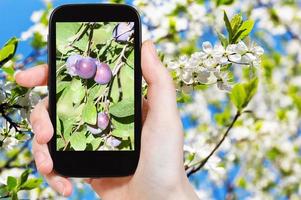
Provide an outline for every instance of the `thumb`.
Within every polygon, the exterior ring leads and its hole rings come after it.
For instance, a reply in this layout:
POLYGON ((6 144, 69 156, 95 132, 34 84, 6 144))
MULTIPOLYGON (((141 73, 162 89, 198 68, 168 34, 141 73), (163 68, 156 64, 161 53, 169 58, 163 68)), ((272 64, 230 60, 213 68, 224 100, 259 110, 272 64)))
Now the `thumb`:
POLYGON ((171 165, 168 169, 175 167, 179 168, 183 167, 183 131, 179 113, 177 108, 175 87, 174 87, 172 78, 167 70, 160 61, 157 55, 157 53, 152 42, 147 40, 142 47, 142 73, 148 85, 148 95, 147 93, 148 111, 143 126, 142 132, 141 159, 147 162, 151 161, 158 164, 163 162, 167 165, 171 165))
POLYGON ((160 61, 154 46, 152 42, 148 40, 148 41, 144 42, 142 46, 142 70, 143 76, 145 80, 148 85, 148 92, 147 96, 148 106, 148 115, 159 116, 162 118, 162 114, 167 115, 174 114, 178 113, 177 109, 176 100, 176 94, 172 79, 167 70, 160 61), (163 109, 166 112, 162 113, 163 109))

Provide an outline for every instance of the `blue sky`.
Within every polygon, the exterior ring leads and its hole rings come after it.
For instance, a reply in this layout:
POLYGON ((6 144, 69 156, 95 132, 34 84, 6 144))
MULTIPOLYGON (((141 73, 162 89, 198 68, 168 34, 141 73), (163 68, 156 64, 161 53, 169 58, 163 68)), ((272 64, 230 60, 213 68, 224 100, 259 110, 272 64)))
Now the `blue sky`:
MULTIPOLYGON (((14 36, 19 37, 23 31, 25 31, 33 24, 30 20, 30 17, 33 11, 42 9, 44 8, 44 4, 42 0, 0 0, 0 11, 1 15, 0 26, 0 46, 4 45, 5 42, 10 38, 14 36)), ((81 0, 54 0, 54 6, 70 3, 93 3, 100 2, 100 0, 91 0, 87 1, 81 0)), ((25 56, 30 53, 31 49, 28 42, 20 42, 19 47, 17 53, 23 54, 25 56)))

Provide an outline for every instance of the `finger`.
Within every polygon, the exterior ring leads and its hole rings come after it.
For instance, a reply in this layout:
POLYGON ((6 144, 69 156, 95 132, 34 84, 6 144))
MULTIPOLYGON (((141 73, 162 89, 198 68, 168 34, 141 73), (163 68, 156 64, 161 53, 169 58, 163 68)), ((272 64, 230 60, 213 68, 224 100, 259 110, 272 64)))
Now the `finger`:
POLYGON ((147 95, 149 107, 149 111, 152 115, 157 116, 162 116, 162 114, 167 115, 173 115, 178 113, 177 109, 176 100, 176 95, 175 90, 172 79, 167 70, 163 65, 159 59, 156 51, 152 42, 147 40, 142 47, 142 70, 143 76, 146 81, 148 85, 148 93, 147 95), (168 112, 162 112, 163 110, 168 112))
POLYGON ((167 169, 175 169, 173 168, 182 169, 183 167, 183 143, 184 137, 182 125, 179 113, 177 108, 175 87, 174 86, 173 81, 167 70, 158 58, 157 53, 151 41, 146 41, 142 47, 142 73, 148 85, 147 101, 148 105, 148 110, 146 118, 144 122, 142 132, 141 157, 143 162, 147 163, 151 162, 156 163, 159 167, 163 163, 165 163, 167 169), (157 148, 153 148, 155 145, 157 148))
POLYGON ((33 131, 36 135, 36 139, 38 143, 42 144, 46 144, 50 140, 53 135, 53 127, 49 117, 48 108, 48 97, 46 97, 46 98, 39 102, 33 110, 30 116, 30 120, 32 127, 33 131))
POLYGON ((48 74, 48 65, 44 64, 22 71, 18 71, 15 75, 15 79, 18 84, 24 87, 30 87, 46 85, 47 84, 48 74))
POLYGON ((45 176, 47 182, 54 190, 58 192, 62 195, 66 197, 71 195, 72 193, 72 184, 70 180, 68 178, 62 177, 58 175, 54 172, 51 172, 51 173, 45 176))
POLYGON ((50 174, 53 169, 53 164, 49 151, 47 144, 39 144, 36 139, 36 135, 37 136, 36 134, 33 139, 33 149, 32 147, 33 154, 35 161, 37 169, 41 174, 45 175, 50 174))

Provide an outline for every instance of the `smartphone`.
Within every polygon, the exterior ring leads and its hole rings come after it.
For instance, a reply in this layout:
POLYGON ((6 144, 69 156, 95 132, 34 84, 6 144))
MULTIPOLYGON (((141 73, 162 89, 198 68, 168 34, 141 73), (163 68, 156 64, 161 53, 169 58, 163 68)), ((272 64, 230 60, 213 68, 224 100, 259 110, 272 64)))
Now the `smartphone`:
POLYGON ((139 160, 141 127, 141 78, 140 54, 141 44, 141 28, 139 15, 135 9, 127 5, 115 4, 74 4, 60 6, 53 11, 49 22, 48 54, 49 70, 49 113, 54 129, 54 134, 48 145, 52 159, 55 172, 63 176, 74 177, 103 177, 126 176, 134 173, 139 160))

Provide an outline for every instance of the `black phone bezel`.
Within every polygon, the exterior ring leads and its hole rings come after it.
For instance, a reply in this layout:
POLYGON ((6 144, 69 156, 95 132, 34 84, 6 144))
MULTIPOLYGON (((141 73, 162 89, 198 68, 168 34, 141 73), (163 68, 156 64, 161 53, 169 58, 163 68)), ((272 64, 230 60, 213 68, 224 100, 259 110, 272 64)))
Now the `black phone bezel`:
POLYGON ((135 93, 135 114, 134 118, 135 134, 134 142, 135 146, 133 151, 56 151, 56 133, 54 132, 53 136, 48 145, 53 162, 53 167, 55 172, 63 176, 72 177, 107 177, 126 176, 134 173, 138 163, 140 153, 141 127, 141 82, 142 78, 141 73, 141 26, 139 14, 133 7, 122 4, 68 4, 56 8, 51 14, 49 22, 48 49, 49 79, 48 78, 49 98, 49 115, 55 131, 56 129, 56 44, 56 22, 122 22, 131 21, 135 23, 134 30, 134 55, 135 73, 134 77, 135 93))

